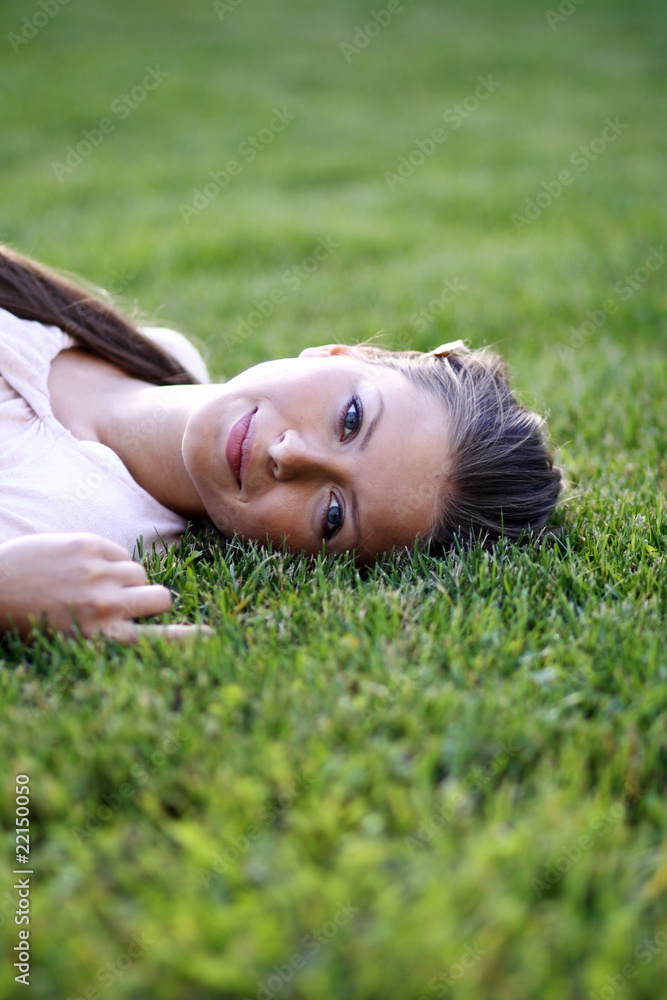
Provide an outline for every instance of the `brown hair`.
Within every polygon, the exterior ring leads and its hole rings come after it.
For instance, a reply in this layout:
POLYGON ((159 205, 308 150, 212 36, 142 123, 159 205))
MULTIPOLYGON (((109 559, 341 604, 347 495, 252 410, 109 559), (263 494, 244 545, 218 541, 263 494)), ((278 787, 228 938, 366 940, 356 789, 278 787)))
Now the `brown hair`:
MULTIPOLYGON (((439 513, 425 541, 437 547, 449 547, 458 539, 488 545, 504 535, 514 540, 541 533, 560 496, 562 472, 555 468, 542 417, 522 405, 512 393, 505 362, 493 351, 459 349, 437 354, 388 351, 375 347, 366 355, 367 361, 400 371, 415 385, 436 397, 444 406, 448 422, 448 473, 439 503, 439 513)), ((111 306, 76 283, 6 247, 0 246, 0 306, 18 317, 60 327, 91 353, 115 364, 132 377, 157 385, 197 383, 197 379, 111 306)))
POLYGON ((464 347, 438 354, 373 350, 367 360, 402 372, 413 384, 437 397, 444 406, 448 421, 447 474, 439 502, 439 512, 425 541, 435 547, 448 548, 458 540, 466 544, 477 542, 487 547, 502 537, 518 540, 540 535, 560 496, 562 480, 561 469, 555 468, 543 418, 520 403, 510 388, 507 366, 501 357, 488 349, 469 351, 464 347))
POLYGON ((0 307, 20 318, 58 327, 73 337, 81 347, 95 355, 116 365, 130 376, 157 385, 193 384, 199 381, 171 355, 139 331, 134 325, 100 297, 88 292, 84 287, 5 246, 0 246, 0 307))

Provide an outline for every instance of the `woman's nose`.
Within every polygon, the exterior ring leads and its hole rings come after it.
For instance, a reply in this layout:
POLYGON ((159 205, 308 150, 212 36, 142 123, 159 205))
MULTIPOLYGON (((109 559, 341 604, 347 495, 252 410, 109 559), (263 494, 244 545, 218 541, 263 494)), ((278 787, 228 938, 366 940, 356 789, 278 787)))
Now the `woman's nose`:
POLYGON ((273 473, 276 479, 283 481, 299 477, 311 476, 330 470, 331 457, 324 448, 318 446, 315 441, 290 428, 282 434, 269 448, 269 453, 273 466, 273 473))

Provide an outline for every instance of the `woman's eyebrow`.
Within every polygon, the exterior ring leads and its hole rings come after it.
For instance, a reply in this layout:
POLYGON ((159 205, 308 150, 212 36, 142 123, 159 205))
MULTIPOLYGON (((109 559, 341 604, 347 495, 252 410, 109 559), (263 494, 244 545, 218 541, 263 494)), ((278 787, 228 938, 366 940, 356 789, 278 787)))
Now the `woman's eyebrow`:
MULTIPOLYGON (((350 492, 350 507, 352 520, 355 532, 355 537, 351 546, 346 546, 346 550, 352 548, 357 549, 361 536, 359 509, 357 495, 355 490, 351 487, 350 492)), ((378 393, 379 399, 378 411, 373 419, 369 424, 363 439, 359 445, 359 451, 363 450, 367 445, 371 438, 384 412, 384 401, 381 393, 378 393)))
MULTIPOLYGON (((359 446, 359 451, 363 451, 368 444, 384 412, 384 402, 382 394, 378 392, 379 400, 378 411, 373 419, 368 426, 364 437, 359 446)), ((351 505, 351 513, 355 531, 355 537, 354 542, 351 548, 357 549, 361 536, 359 509, 357 497, 355 490, 351 488, 350 493, 351 505)))
POLYGON ((369 424, 365 435, 359 446, 359 451, 363 451, 368 444, 373 434, 384 411, 384 401, 381 393, 379 393, 379 405, 377 414, 369 424))

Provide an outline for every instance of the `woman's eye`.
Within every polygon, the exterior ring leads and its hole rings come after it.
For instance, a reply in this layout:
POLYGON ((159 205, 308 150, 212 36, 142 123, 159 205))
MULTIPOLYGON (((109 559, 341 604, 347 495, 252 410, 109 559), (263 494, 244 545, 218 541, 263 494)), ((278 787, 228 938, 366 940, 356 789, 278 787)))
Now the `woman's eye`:
POLYGON ((333 493, 331 493, 326 513, 324 528, 324 538, 329 541, 341 528, 343 521, 343 509, 333 493))
MULTIPOLYGON (((363 420, 363 410, 361 402, 358 397, 354 396, 348 401, 340 416, 341 430, 341 440, 346 441, 358 432, 363 420)), ((341 529, 344 521, 344 509, 334 493, 330 493, 327 507, 323 514, 323 538, 328 541, 332 539, 341 529)))
POLYGON ((356 397, 353 397, 347 407, 344 414, 343 421, 343 440, 347 439, 350 435, 358 431, 362 421, 362 408, 360 400, 356 397))

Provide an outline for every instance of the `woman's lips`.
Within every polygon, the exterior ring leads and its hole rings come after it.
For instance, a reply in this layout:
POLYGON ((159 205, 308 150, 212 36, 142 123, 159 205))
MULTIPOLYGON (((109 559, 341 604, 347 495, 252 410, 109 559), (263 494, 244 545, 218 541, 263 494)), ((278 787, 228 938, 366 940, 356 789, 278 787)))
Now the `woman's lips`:
POLYGON ((225 456, 232 473, 237 480, 241 489, 243 480, 250 459, 255 432, 254 426, 251 427, 257 408, 239 419, 232 427, 229 434, 225 450, 225 456))

